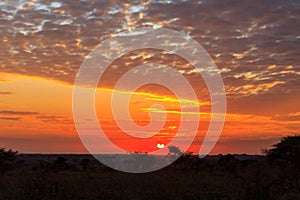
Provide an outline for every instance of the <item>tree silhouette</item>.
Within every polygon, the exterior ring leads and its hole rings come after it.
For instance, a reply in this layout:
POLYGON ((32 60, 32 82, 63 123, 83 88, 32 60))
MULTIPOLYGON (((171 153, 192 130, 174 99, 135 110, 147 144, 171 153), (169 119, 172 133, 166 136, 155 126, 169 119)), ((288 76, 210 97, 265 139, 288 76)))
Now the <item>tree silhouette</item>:
POLYGON ((2 173, 3 173, 8 169, 11 167, 12 162, 16 157, 17 151, 10 150, 12 149, 7 150, 4 148, 0 148, 0 168, 2 173))
POLYGON ((300 177, 300 135, 296 136, 291 136, 285 137, 278 143, 273 145, 271 149, 265 151, 267 155, 271 160, 272 162, 281 160, 287 163, 284 168, 281 168, 282 173, 285 173, 285 178, 286 180, 292 188, 294 188, 297 193, 300 193, 300 181, 299 183, 300 177))
POLYGON ((180 147, 174 146, 168 146, 169 151, 168 155, 171 156, 176 156, 177 157, 181 155, 182 153, 180 149, 178 148, 180 147))
POLYGON ((300 167, 300 135, 296 136, 291 136, 285 137, 278 143, 273 145, 271 149, 267 150, 266 151, 267 156, 272 159, 283 159, 288 161, 292 164, 294 164, 300 167))

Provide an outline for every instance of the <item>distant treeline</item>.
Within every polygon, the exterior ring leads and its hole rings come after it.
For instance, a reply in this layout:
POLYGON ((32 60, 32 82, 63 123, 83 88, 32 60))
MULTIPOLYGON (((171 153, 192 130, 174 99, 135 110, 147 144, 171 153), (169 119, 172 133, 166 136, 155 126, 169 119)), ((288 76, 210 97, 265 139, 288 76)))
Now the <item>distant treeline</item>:
MULTIPOLYGON (((54 155, 32 154, 19 154, 11 150, 0 149, 0 199, 224 199, 275 200, 300 199, 300 136, 290 136, 282 139, 279 143, 275 144, 269 149, 264 150, 265 155, 235 155, 229 154, 225 155, 207 156, 203 158, 194 155, 190 152, 182 153, 177 147, 173 147, 168 156, 173 156, 178 153, 180 157, 171 165, 155 172, 139 174, 133 174, 116 171, 102 164, 91 155, 54 155)), ((143 156, 140 152, 135 152, 134 155, 143 156)))

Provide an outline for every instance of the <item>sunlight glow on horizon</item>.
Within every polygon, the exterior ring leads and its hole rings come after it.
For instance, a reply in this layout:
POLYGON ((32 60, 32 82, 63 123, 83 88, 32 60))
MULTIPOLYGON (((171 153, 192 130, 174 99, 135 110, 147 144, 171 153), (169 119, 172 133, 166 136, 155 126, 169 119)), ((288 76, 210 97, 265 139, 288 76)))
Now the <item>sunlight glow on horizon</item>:
MULTIPOLYGON (((34 77, 22 75, 6 73, 0 73, 0 83, 2 91, 12 92, 1 95, 0 108, 0 126, 1 124, 0 136, 3 146, 7 146, 25 152, 57 152, 57 147, 63 152, 84 152, 83 148, 77 136, 73 121, 71 103, 72 99, 72 86, 61 82, 38 77, 34 77), (55 137, 58 142, 60 140, 68 143, 73 140, 73 143, 65 146, 61 146, 50 139, 55 137), (22 144, 16 140, 18 138, 22 138, 26 142, 22 144), (32 146, 37 140, 43 143, 32 146), (29 148, 28 143, 33 147, 29 148)), ((268 140, 275 137, 280 138, 284 134, 278 134, 278 129, 283 133, 289 132, 288 126, 296 126, 300 121, 293 121, 287 122, 273 119, 269 117, 232 113, 228 113, 225 127, 220 139, 221 143, 238 140, 249 141, 256 139, 264 140, 268 140)), ((99 123, 104 122, 104 127, 109 133, 116 144, 123 146, 129 142, 119 133, 111 122, 112 119, 110 114, 100 115, 99 123)), ((149 145, 153 147, 164 138, 169 140, 176 131, 178 127, 174 124, 176 119, 176 115, 181 114, 179 111, 173 112, 171 108, 168 114, 171 115, 170 121, 166 126, 158 135, 158 139, 155 144, 151 143, 149 145)), ((140 92, 133 92, 133 102, 138 99, 147 99, 148 103, 153 102, 173 105, 176 100, 172 97, 168 98, 155 94, 140 92), (150 97, 153 97, 152 102, 150 97)), ((149 108, 139 106, 149 106, 146 102, 142 105, 138 104, 132 104, 134 111, 133 116, 137 123, 141 125, 147 123, 147 119, 149 108)), ((204 135, 209 121, 207 117, 201 119, 199 133, 197 136, 197 140, 190 150, 195 150, 199 147, 199 141, 204 135)), ((96 104, 102 103, 97 98, 105 93, 111 96, 112 89, 106 89, 96 91, 96 104)), ((210 112, 200 112, 200 115, 209 116, 210 112)), ((259 152, 258 146, 254 146, 252 151, 259 152)), ((220 146, 217 145, 214 152, 221 151, 220 146)), ((138 145, 137 147, 132 146, 132 151, 142 147, 138 145)), ((299 115, 295 113, 290 117, 295 117, 299 115)), ((182 101, 189 104, 192 102, 186 101, 182 101)))

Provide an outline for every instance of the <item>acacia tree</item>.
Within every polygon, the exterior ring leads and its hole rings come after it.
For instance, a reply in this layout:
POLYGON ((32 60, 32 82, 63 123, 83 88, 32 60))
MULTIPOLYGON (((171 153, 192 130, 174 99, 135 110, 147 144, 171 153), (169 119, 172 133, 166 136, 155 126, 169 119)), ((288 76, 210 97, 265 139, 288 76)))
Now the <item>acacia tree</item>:
POLYGON ((280 169, 284 171, 286 179, 289 183, 295 190, 298 193, 300 193, 300 135, 296 135, 298 136, 291 136, 285 137, 278 143, 273 145, 271 149, 267 150, 266 151, 267 156, 272 160, 277 160, 279 159, 287 161, 290 165, 286 165, 285 169, 280 169))
POLYGON ((292 164, 294 164, 300 167, 300 135, 295 135, 297 136, 291 136, 285 137, 278 143, 273 145, 271 149, 267 150, 266 151, 267 156, 272 159, 283 159, 288 161, 292 164))
POLYGON ((168 146, 169 153, 167 154, 170 156, 180 156, 182 153, 180 149, 178 148, 180 147, 174 146, 168 146))

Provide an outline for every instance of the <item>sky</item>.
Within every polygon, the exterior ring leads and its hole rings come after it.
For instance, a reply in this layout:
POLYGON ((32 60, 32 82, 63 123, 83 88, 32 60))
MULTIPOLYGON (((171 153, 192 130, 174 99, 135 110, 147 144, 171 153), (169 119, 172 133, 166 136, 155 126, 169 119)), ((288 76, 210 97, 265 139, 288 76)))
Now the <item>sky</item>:
MULTIPOLYGON (((260 154, 263 148, 268 148, 285 136, 299 134, 300 120, 300 2, 291 0, 239 1, 235 0, 179 1, 138 1, 134 3, 127 1, 70 0, 58 1, 36 0, 5 0, 0 2, 0 147, 10 148, 21 152, 48 153, 88 153, 79 137, 74 124, 72 112, 72 92, 76 75, 83 61, 94 48, 103 41, 121 33, 143 27, 160 28, 168 28, 188 35, 204 47, 220 70, 226 91, 227 99, 227 113, 224 128, 218 141, 211 154, 228 153, 237 153, 260 154)), ((181 115, 200 115, 199 129, 188 151, 198 152, 206 133, 211 115, 211 101, 205 82, 187 61, 176 55, 152 49, 145 49, 132 52, 113 62, 102 77, 96 90, 95 105, 98 120, 109 139, 118 146, 131 152, 135 151, 148 152, 154 151, 162 144, 168 144, 177 133, 181 115), (145 126, 150 122, 149 113, 161 113, 161 109, 150 107, 154 104, 162 104, 167 111, 165 118, 166 122, 161 130, 153 137, 146 139, 139 139, 128 136, 118 127, 110 108, 112 93, 126 93, 126 87, 115 90, 114 86, 124 73, 145 62, 154 66, 162 64, 171 66, 186 78, 193 87, 197 96, 197 101, 191 101, 187 98, 178 100, 173 92, 162 86, 150 84, 141 87, 131 93, 130 110, 133 121, 140 125, 145 126), (180 101, 187 107, 200 106, 200 113, 181 113, 180 101)), ((184 140, 189 136, 183 134, 179 136, 184 140)))

